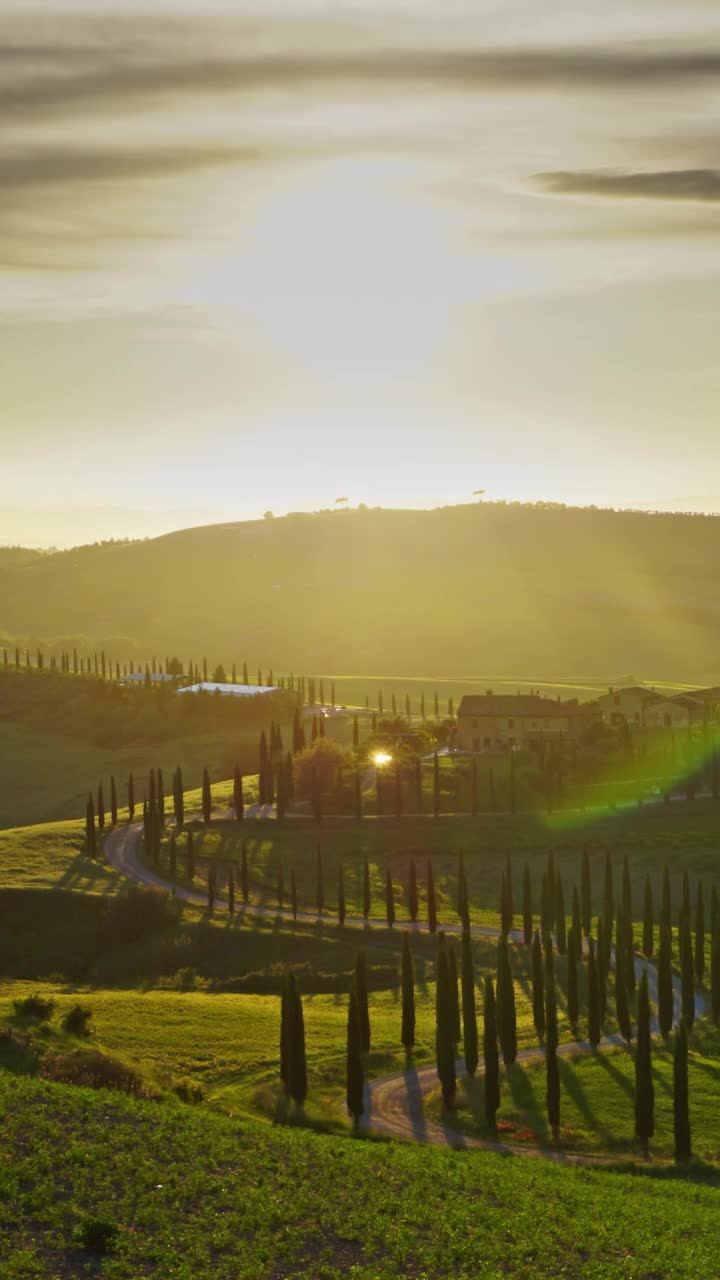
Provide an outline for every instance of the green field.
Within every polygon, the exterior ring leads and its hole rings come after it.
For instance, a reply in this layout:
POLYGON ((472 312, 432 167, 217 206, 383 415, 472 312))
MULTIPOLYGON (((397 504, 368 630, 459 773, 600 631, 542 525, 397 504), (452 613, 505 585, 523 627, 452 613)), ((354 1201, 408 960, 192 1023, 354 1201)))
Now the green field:
POLYGON ((717 1185, 645 1178, 503 1158, 480 1152, 466 1154, 337 1138, 216 1117, 206 1109, 161 1105, 0 1074, 0 1147, 11 1158, 0 1161, 0 1228, 4 1241, 2 1271, 7 1280, 54 1280, 88 1273, 123 1280, 152 1275, 188 1280, 294 1278, 330 1280, 351 1274, 359 1280, 433 1279, 498 1280, 502 1275, 556 1280, 561 1275, 588 1280, 693 1280, 717 1272, 717 1185), (113 1253, 102 1260, 82 1249, 72 1236, 88 1216, 106 1221, 119 1229, 113 1253))

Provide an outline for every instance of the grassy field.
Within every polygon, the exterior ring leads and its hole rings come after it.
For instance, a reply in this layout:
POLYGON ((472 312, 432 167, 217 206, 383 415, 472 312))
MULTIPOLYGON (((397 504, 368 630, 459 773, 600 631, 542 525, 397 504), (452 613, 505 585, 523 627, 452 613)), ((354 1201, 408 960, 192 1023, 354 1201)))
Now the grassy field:
MULTIPOLYGON (((560 1146, 567 1150, 602 1152, 620 1156, 637 1156, 637 1144, 634 1135, 634 1057, 631 1049, 619 1049, 586 1056, 560 1058, 561 1104, 560 1146)), ((720 1035, 702 1023, 691 1039, 689 1063, 689 1089, 694 1156, 711 1163, 720 1163, 720 1115, 716 1106, 720 1084, 720 1035)), ((542 1060, 525 1065, 516 1063, 505 1080, 498 1120, 501 1135, 516 1142, 518 1133, 528 1145, 553 1146, 545 1109, 545 1069, 542 1060)), ((655 1134, 651 1144, 652 1155, 673 1157, 672 1050, 660 1040, 653 1041, 653 1071, 655 1091, 655 1134)), ((461 1132, 485 1134, 483 1081, 464 1079, 458 1092, 458 1108, 455 1123, 461 1132)), ((440 1094, 433 1094, 427 1103, 430 1114, 441 1114, 440 1094)))
POLYGON ((107 804, 111 774, 117 779, 119 801, 125 801, 128 773, 133 772, 140 804, 144 782, 150 768, 160 765, 169 783, 176 765, 180 764, 186 784, 201 783, 203 767, 207 766, 213 780, 231 775, 234 761, 247 749, 254 768, 257 744, 254 731, 246 744, 237 731, 220 733, 207 732, 197 736, 187 735, 166 741, 116 747, 101 746, 59 733, 27 728, 13 722, 0 722, 0 757, 4 761, 0 785, 0 828, 83 816, 89 790, 96 794, 98 782, 103 781, 107 804))
POLYGON ((673 1178, 667 1181, 507 1159, 480 1152, 466 1154, 358 1141, 225 1119, 205 1110, 138 1101, 0 1073, 0 1148, 9 1157, 0 1161, 0 1222, 4 1280, 57 1280, 86 1274, 124 1280, 153 1275, 188 1280, 334 1279, 351 1274, 359 1280, 394 1280, 398 1277, 468 1280, 531 1276, 546 1280, 568 1275, 584 1280, 692 1280, 717 1273, 718 1187, 673 1178), (103 1259, 84 1250, 76 1233, 92 1217, 118 1229, 112 1253, 103 1259))

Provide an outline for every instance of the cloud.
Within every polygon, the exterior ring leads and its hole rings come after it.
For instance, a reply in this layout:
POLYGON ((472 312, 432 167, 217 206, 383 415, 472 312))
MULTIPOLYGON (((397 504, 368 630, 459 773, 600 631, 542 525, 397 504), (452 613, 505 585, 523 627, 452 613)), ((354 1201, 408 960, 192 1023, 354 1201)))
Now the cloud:
MULTIPOLYGON (((147 106, 152 100, 208 95, 212 96, 272 90, 312 89, 319 86, 356 84, 402 90, 415 85, 477 93, 486 91, 615 90, 639 91, 646 88, 679 86, 715 78, 720 72, 720 51, 607 48, 447 49, 397 48, 288 53, 259 51, 222 57, 155 56, 109 47, 97 48, 92 70, 77 60, 77 51, 70 57, 77 65, 45 74, 46 46, 38 46, 35 74, 16 75, 0 88, 0 112, 5 121, 48 113, 72 113, 147 106)), ((26 47, 23 60, 31 72, 34 64, 26 47)))
POLYGON ((36 187, 162 176, 190 173, 198 169, 216 166, 257 164, 269 158, 265 151, 251 146, 186 147, 138 148, 118 147, 101 149, 79 148, 28 149, 0 153, 0 191, 6 193, 36 187))
POLYGON ((630 198, 676 201, 720 202, 720 170, 700 168, 694 169, 651 172, 611 173, 599 171, 562 171, 536 174, 534 180, 546 191, 552 194, 585 195, 605 197, 630 198))

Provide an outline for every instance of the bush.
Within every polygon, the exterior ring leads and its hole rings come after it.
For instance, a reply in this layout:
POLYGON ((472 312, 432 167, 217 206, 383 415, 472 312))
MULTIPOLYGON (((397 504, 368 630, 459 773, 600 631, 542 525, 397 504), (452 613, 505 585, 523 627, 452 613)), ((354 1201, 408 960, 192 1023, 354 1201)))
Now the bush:
POLYGON ((143 888, 132 888, 126 893, 107 900, 104 905, 105 909, 101 925, 101 932, 106 943, 124 943, 133 942, 147 936, 161 932, 178 921, 181 911, 181 903, 164 892, 143 888))
POLYGON ((99 1218, 86 1218, 78 1226, 73 1234, 73 1242, 80 1247, 99 1254, 105 1254, 111 1251, 116 1242, 119 1230, 115 1224, 107 1220, 99 1218))
POLYGON ((69 1053, 48 1052, 43 1059, 41 1075, 54 1082, 98 1089, 102 1088, 145 1097, 149 1094, 140 1076, 134 1071, 117 1060, 109 1057, 96 1050, 79 1049, 69 1053))
POLYGON ((55 1006, 55 998, 45 998, 38 994, 34 994, 23 999, 17 999, 13 1001, 16 1016, 23 1019, 46 1020, 52 1017, 55 1006))
POLYGON ((79 1038, 87 1038, 90 1034, 89 1022, 92 1017, 92 1010, 86 1007, 76 1004, 66 1013, 62 1020, 62 1026, 65 1031, 79 1038))
POLYGON ((189 991, 196 988, 198 976, 196 970, 190 966, 187 966, 177 969, 172 978, 172 985, 174 989, 182 991, 189 991))
POLYGON ((201 1084, 195 1082, 189 1078, 182 1078, 175 1083, 173 1087, 173 1091, 182 1102, 194 1105, 201 1103, 204 1100, 205 1092, 201 1084))

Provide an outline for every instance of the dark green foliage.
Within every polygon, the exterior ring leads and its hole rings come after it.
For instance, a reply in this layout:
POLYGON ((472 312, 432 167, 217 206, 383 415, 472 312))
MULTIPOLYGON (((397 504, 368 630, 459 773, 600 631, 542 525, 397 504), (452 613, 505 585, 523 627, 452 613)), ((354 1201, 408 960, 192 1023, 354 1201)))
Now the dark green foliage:
POLYGON ((546 870, 542 875, 540 902, 540 922, 541 932, 544 940, 551 935, 553 926, 553 916, 548 876, 546 870))
POLYGON ((532 894, 532 886, 530 872, 527 861, 524 866, 523 877, 523 932, 525 945, 529 947, 532 943, 533 923, 532 894))
POLYGON ((643 953, 648 959, 652 958, 654 951, 654 909, 652 885, 649 873, 645 880, 643 918, 643 936, 642 947, 643 953))
POLYGON ((654 1133, 654 1088, 652 1076, 650 1020, 650 1007, 647 974, 643 972, 638 989, 637 1024, 637 1043, 635 1061, 635 1131, 645 1158, 649 1153, 649 1141, 654 1133))
POLYGON ((286 967, 283 977, 283 982, 281 991, 280 1026, 280 1044, 279 1049, 280 1077, 286 1092, 289 1093, 290 1027, 289 1009, 290 1005, 289 986, 290 970, 286 967))
POLYGON ((296 876, 294 868, 291 868, 290 877, 290 902, 293 919, 297 921, 298 909, 298 900, 296 876))
POLYGON ((609 973, 609 963, 610 955, 605 926, 604 918, 599 915, 597 923, 597 940, 596 959, 600 1021, 602 1026, 605 1020, 607 1009, 607 992, 609 973))
POLYGON ((615 912, 615 906, 613 880, 613 868, 611 855, 609 849, 606 853, 605 864, 604 889, 603 898, 603 909, 602 913, 607 933, 608 943, 612 935, 612 929, 615 912))
POLYGON ((134 821, 135 811, 135 804, 134 781, 133 775, 131 772, 128 777, 127 790, 127 799, 129 822, 134 821))
POLYGON ((444 1106, 449 1109, 454 1108, 456 1091, 455 1048, 450 1001, 450 978, 447 945, 444 933, 440 932, 437 937, 436 980, 436 1057, 438 1074, 441 1085, 444 1106))
POLYGON ((448 990, 451 1032, 454 1045, 461 1040, 461 1030, 460 1007, 458 989, 458 981, 457 958, 454 942, 451 938, 448 943, 448 965, 449 981, 448 990))
POLYGON ((672 923, 672 905, 671 890, 668 865, 666 864, 664 868, 660 921, 660 928, 666 927, 670 930, 672 923))
POLYGON ((566 926, 564 893, 562 879, 558 873, 557 879, 556 900, 556 936, 558 953, 563 957, 566 953, 567 947, 566 926))
POLYGON ((673 1060, 673 1102, 674 1124, 674 1154, 676 1162, 684 1162, 691 1158, 691 1137, 689 1111, 688 1066, 688 1030, 684 1019, 682 1019, 675 1037, 673 1060))
POLYGON ((417 922, 418 909, 417 876, 415 862, 411 857, 409 864, 408 873, 408 909, 412 922, 417 922))
POLYGON ((247 905, 249 898, 249 878, 246 842, 243 839, 241 854, 240 879, 240 888, 244 904, 247 905))
POLYGON ((711 908, 711 972, 710 976, 711 992, 711 1013, 712 1021, 716 1026, 720 1025, 720 903, 715 889, 713 889, 711 908))
POLYGON ((533 1020, 539 1041, 543 1041, 545 1034, 545 998, 544 969, 541 943, 539 934, 536 929, 532 943, 531 964, 532 992, 533 1020))
MULTIPOLYGON (((234 871, 232 865, 228 869, 227 889, 228 893, 228 912, 230 917, 234 916, 235 910, 235 888, 234 871)), ((175 838, 173 835, 172 841, 174 845, 175 838)))
POLYGON ((206 825, 210 822, 211 818, 212 805, 211 788, 208 770, 205 768, 203 772, 202 789, 202 807, 203 819, 206 825))
POLYGON ((705 971, 705 926, 704 895, 702 881, 697 886, 696 914, 695 919, 695 944, 694 957, 695 973, 698 985, 702 985, 705 971))
POLYGON ((426 888, 427 896, 428 927, 431 934, 435 934, 437 927, 437 913, 436 896, 432 861, 429 857, 427 864, 426 888))
POLYGON ((545 1014, 546 1028, 546 1048, 548 1052, 556 1052, 558 1045, 558 1032, 557 999, 553 949, 549 947, 545 954, 545 1000, 546 1010, 545 1014))
POLYGON ((629 1010, 626 977, 627 970, 624 949, 618 941, 615 958, 615 999, 617 1023, 621 1034, 628 1044, 632 1038, 632 1028, 629 1010))
POLYGON ((581 877, 580 900, 582 930, 585 937, 589 937, 591 932, 592 916, 592 900, 589 855, 587 848, 583 850, 581 869, 581 877))
POLYGON ((512 859, 509 851, 506 856, 506 864, 505 871, 507 908, 510 922, 509 929, 512 929, 514 925, 514 916, 515 910, 514 897, 513 874, 512 859))
POLYGON ((515 1062, 517 1054, 517 1032, 515 994, 507 940, 502 938, 498 941, 497 962, 497 1007, 499 1039, 505 1065, 510 1066, 515 1062))
POLYGON ((579 895, 577 886, 574 883, 572 893, 572 928, 574 929, 576 941, 576 954, 579 958, 580 953, 579 948, 579 943, 582 937, 582 927, 579 895))
POLYGON ((113 827, 117 826, 118 814, 117 792, 115 778, 111 775, 110 784, 110 799, 111 821, 113 827))
POLYGON ((403 939, 401 969, 402 1014, 401 1035, 401 1041, 407 1053, 411 1052, 415 1042, 415 1023, 416 1019, 415 1010, 414 972, 409 933, 405 932, 403 939))
POLYGON ((233 805, 237 822, 243 821, 244 817, 243 777, 238 764, 235 765, 233 780, 233 805))
POLYGON ((600 998, 597 965, 594 940, 590 937, 589 942, 588 967, 588 1040, 593 1048, 597 1047, 601 1038, 600 998))
POLYGON ((212 862, 208 864, 207 873, 207 893, 208 911, 213 912, 216 895, 216 877, 215 866, 212 862))
POLYGON ((371 1041, 371 1034, 368 999, 367 962, 365 953, 362 949, 357 956, 354 974, 354 982, 357 999, 357 1013, 361 1048, 363 1053, 369 1052, 371 1041))
POLYGON ((468 931, 470 927, 468 890, 464 859, 464 855, 461 852, 458 857, 457 884, 457 912, 464 930, 468 931))
POLYGON ((186 856, 186 873, 188 881, 192 883, 194 879, 196 869, 195 865, 194 846, 194 842, 192 828, 187 833, 186 856))
POLYGON ((393 927, 395 920, 395 906, 393 882, 391 871, 389 867, 386 872, 386 915, 389 928, 393 927))
POLYGON ((657 970, 658 1002, 658 1020, 661 1033, 664 1037, 668 1036, 672 1028, 673 1020, 672 954, 670 926, 662 922, 660 926, 657 970))
POLYGON ((277 906, 280 911, 282 911, 284 906, 284 876, 282 866, 280 866, 277 871, 276 880, 276 896, 277 906))
POLYGON ((463 1042, 465 1067, 468 1074, 474 1076, 478 1061, 478 1035, 475 999, 475 977, 471 936, 464 932, 462 942, 462 965, 461 972, 462 994, 463 1042))
POLYGON ((169 870, 171 879, 175 880, 177 872, 177 845, 174 831, 171 835, 169 845, 169 870))
POLYGON ((103 1218, 95 1217, 86 1217, 76 1227, 73 1234, 73 1243, 79 1248, 95 1254, 104 1255, 111 1253, 114 1249, 119 1235, 119 1228, 115 1223, 103 1218))
POLYGON ((356 1129, 364 1110, 364 1080, 361 1018, 357 986, 354 979, 349 993, 347 1031, 346 1058, 346 1106, 356 1129))
POLYGON ((302 1002, 293 971, 288 970, 287 1011, 288 1026, 287 1037, 287 1091, 299 1109, 303 1106, 307 1093, 307 1070, 304 1019, 302 1002))
POLYGON ((341 928, 344 924, 346 915, 346 904, 344 884, 344 869, 341 863, 338 872, 338 886, 337 899, 338 921, 341 928))
POLYGON ((93 1015, 91 1009, 79 1004, 74 1004, 63 1017, 61 1025, 66 1032, 78 1038, 88 1038, 91 1034, 89 1025, 93 1015))
POLYGON ((319 844, 316 851, 316 907, 318 914, 322 914, 324 909, 324 890, 323 869, 322 856, 319 844))
POLYGON ((157 782, 156 805, 160 830, 164 830, 165 822, 165 807, 164 786, 162 770, 158 767, 157 774, 157 782))
POLYGON ((34 993, 29 996, 13 1000, 15 1016, 20 1019, 27 1020, 47 1021, 52 1017, 56 1003, 53 997, 45 998, 38 993, 34 993))
POLYGON ((695 1014, 695 985, 691 930, 690 926, 689 911, 683 910, 680 917, 678 936, 680 956, 682 1007, 682 1016, 686 1023, 689 1032, 693 1029, 695 1014))
POLYGON ((368 860, 365 858, 363 866, 363 906, 362 911, 363 917, 366 921, 370 916, 371 897, 370 877, 368 860))
POLYGON ((440 779, 439 760, 437 750, 433 758, 433 815, 437 818, 440 812, 440 779))
POLYGON ((504 871, 501 876, 500 899, 499 909, 500 919, 500 925, 503 936, 507 937, 511 928, 512 921, 506 875, 504 871))
POLYGON ((485 1117, 490 1134, 496 1134, 496 1115, 500 1102, 500 1082, 497 1019, 495 995, 493 987, 492 977, 488 974, 485 978, 484 995, 484 1015, 483 1038, 485 1117))
POLYGON ((576 933, 575 925, 571 925, 568 932, 567 959, 567 1010, 568 1020, 574 1033, 577 1028, 579 1017, 578 970, 578 945, 581 945, 581 933, 576 933))
POLYGON ((548 1047, 546 1054, 546 1099, 548 1122, 554 1138, 557 1142, 559 1136, 560 1116, 560 1084, 556 1049, 548 1047))
POLYGON ((94 803, 91 795, 89 795, 86 806, 86 844, 88 856, 94 858, 97 854, 97 843, 95 823, 94 803))
POLYGON ((98 785, 97 802, 97 824, 100 831, 103 832, 105 825, 105 813, 102 782, 98 785))
POLYGON ((359 770, 356 767, 354 774, 354 808, 355 818, 358 820, 362 819, 363 814, 362 797, 362 790, 359 770))

